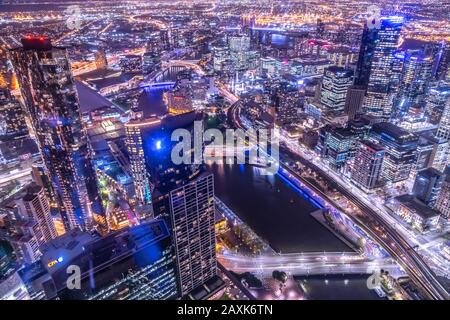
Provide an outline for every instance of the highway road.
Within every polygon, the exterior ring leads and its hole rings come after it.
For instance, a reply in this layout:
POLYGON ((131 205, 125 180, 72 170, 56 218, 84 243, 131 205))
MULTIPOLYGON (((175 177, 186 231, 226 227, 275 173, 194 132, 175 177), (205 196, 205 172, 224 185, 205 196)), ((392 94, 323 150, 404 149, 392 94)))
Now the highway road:
POLYGON ((311 253, 284 255, 269 255, 247 256, 228 252, 218 255, 218 260, 222 265, 228 269, 238 273, 249 272, 255 272, 270 275, 275 270, 280 270, 287 271, 294 275, 331 274, 371 274, 375 271, 384 270, 395 276, 400 276, 405 275, 396 263, 390 259, 380 259, 372 260, 356 253, 311 253))

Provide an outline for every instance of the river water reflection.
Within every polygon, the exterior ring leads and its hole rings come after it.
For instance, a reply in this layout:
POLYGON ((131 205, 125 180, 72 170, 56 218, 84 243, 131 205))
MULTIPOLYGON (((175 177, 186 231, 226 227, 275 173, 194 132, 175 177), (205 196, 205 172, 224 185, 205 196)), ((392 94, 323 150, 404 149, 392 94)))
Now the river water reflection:
POLYGON ((208 169, 215 174, 215 189, 216 195, 259 235, 267 241, 276 251, 286 253, 292 252, 321 251, 350 251, 352 250, 312 217, 310 213, 318 208, 300 194, 285 178, 278 175, 272 176, 262 175, 260 169, 247 165, 233 165, 211 164, 208 169))

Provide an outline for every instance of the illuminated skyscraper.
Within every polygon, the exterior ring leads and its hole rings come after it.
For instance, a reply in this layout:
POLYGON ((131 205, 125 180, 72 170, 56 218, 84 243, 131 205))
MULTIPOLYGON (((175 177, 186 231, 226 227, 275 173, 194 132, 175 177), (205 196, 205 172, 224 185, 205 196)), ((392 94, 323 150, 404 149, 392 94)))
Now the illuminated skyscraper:
POLYGON ((423 202, 429 207, 434 208, 440 191, 443 183, 445 179, 445 175, 441 172, 433 168, 428 168, 421 171, 417 174, 413 188, 412 193, 417 198, 423 202))
POLYGON ((169 230, 163 220, 153 220, 137 226, 120 230, 101 238, 94 238, 89 234, 75 230, 46 244, 42 249, 41 267, 42 289, 48 299, 75 300, 158 300, 175 299, 179 296, 173 247, 169 230), (77 265, 81 270, 80 289, 72 290, 67 286, 68 275, 67 271, 68 265, 77 265))
POLYGON ((28 130, 24 115, 23 109, 19 101, 12 96, 7 88, 0 88, 0 140, 8 140, 18 138, 22 138, 28 136, 28 130))
POLYGON ((447 42, 442 44, 441 49, 438 56, 438 61, 436 77, 439 80, 450 80, 450 43, 447 42))
POLYGON ((174 164, 172 157, 172 149, 177 142, 172 141, 171 137, 174 130, 182 128, 190 132, 190 149, 184 150, 192 160, 193 152, 199 151, 203 154, 202 122, 194 111, 174 116, 167 116, 162 119, 155 118, 143 120, 136 120, 127 124, 128 146, 134 178, 139 180, 135 185, 137 195, 147 203, 152 203, 155 218, 164 217, 171 229, 174 244, 178 270, 179 285, 182 297, 216 277, 215 235, 214 218, 214 190, 213 175, 202 172, 202 165, 186 163, 174 164))
POLYGON ((57 237, 57 235, 51 215, 49 202, 43 188, 36 184, 31 184, 25 188, 23 194, 15 200, 20 215, 22 219, 37 222, 40 234, 35 236, 40 245, 57 237))
POLYGON ((215 226, 214 213, 215 209, 214 200, 214 182, 212 174, 205 174, 179 188, 172 190, 169 197, 170 205, 170 219, 172 224, 173 234, 181 292, 182 297, 202 285, 209 280, 216 276, 217 271, 216 258, 215 226))
POLYGON ((250 37, 249 37, 245 35, 236 35, 234 36, 230 36, 228 39, 229 47, 230 51, 235 52, 245 52, 250 50, 250 37))
POLYGON ((321 131, 325 131, 324 145, 323 152, 323 156, 328 162, 331 168, 337 171, 344 169, 350 159, 355 155, 356 143, 355 144, 356 137, 353 132, 349 129, 345 128, 332 128, 325 127, 321 131))
POLYGON ((348 69, 333 66, 325 69, 324 76, 322 81, 321 96, 321 103, 329 109, 339 111, 344 110, 348 88, 352 85, 353 77, 353 71, 348 69))
POLYGON ((442 184, 441 189, 438 196, 436 204, 436 208, 446 219, 450 219, 450 174, 447 173, 445 180, 442 184))
POLYGON ((149 129, 160 124, 160 120, 155 118, 156 119, 140 120, 132 120, 125 125, 126 131, 126 140, 130 161, 130 165, 135 191, 135 196, 141 204, 149 204, 151 201, 151 192, 152 190, 150 180, 150 175, 146 162, 143 145, 142 132, 145 129, 149 129))
POLYGON ((424 56, 422 52, 406 53, 401 79, 398 103, 399 102, 398 110, 406 113, 410 107, 421 106, 423 105, 426 91, 433 74, 433 59, 429 56, 424 56))
POLYGON ((23 47, 11 50, 13 63, 17 74, 25 104, 43 160, 52 183, 66 229, 69 230, 77 227, 88 228, 97 217, 103 216, 103 209, 98 191, 95 172, 91 162, 91 153, 86 132, 82 122, 78 98, 70 67, 66 49, 52 46, 50 39, 43 37, 29 37, 22 40, 23 47))
POLYGON ((171 30, 169 29, 161 29, 160 32, 160 39, 162 46, 163 50, 170 50, 172 46, 171 43, 171 30))
POLYGON ((450 140, 450 99, 448 99, 444 108, 442 114, 441 118, 439 122, 439 126, 437 134, 438 138, 442 138, 448 141, 450 140))
POLYGON ((377 144, 373 143, 369 141, 361 141, 354 161, 353 167, 351 171, 351 177, 352 181, 358 185, 366 190, 370 190, 377 186, 377 182, 378 183, 381 176, 382 169, 382 165, 385 154, 384 148, 377 144))
POLYGON ((364 105, 364 109, 365 113, 378 118, 388 119, 391 117, 393 104, 393 97, 391 89, 392 79, 392 70, 395 60, 395 55, 403 21, 402 17, 381 17, 380 28, 370 28, 366 25, 363 33, 361 46, 355 76, 355 84, 367 86, 368 88, 364 105))
POLYGON ((425 113, 429 118, 430 122, 434 124, 438 124, 443 114, 447 101, 450 101, 450 84, 443 82, 438 82, 437 84, 432 86, 428 91, 425 100, 425 113))
POLYGON ((417 150, 419 137, 391 123, 384 122, 374 124, 371 133, 373 140, 377 141, 386 151, 384 159, 382 176, 386 181, 397 182, 408 179, 411 171, 417 160, 417 150))
POLYGON ((129 121, 126 125, 127 141, 127 146, 130 158, 130 163, 135 189, 137 199, 143 204, 149 204, 152 202, 151 195, 155 187, 164 194, 181 185, 196 171, 196 165, 174 165, 171 158, 171 152, 172 148, 175 144, 171 139, 172 131, 179 128, 193 129, 193 125, 197 115, 194 111, 174 116, 168 116, 161 119, 154 117, 146 119, 137 119, 129 121))
POLYGON ((349 116, 349 120, 351 120, 355 118, 355 116, 361 113, 361 109, 363 105, 365 93, 366 93, 366 87, 364 86, 357 85, 353 85, 348 87, 344 109, 345 113, 349 116))
POLYGON ((274 97, 274 102, 276 109, 276 116, 277 121, 281 124, 290 124, 298 122, 298 112, 303 97, 299 91, 295 90, 279 90, 274 97))

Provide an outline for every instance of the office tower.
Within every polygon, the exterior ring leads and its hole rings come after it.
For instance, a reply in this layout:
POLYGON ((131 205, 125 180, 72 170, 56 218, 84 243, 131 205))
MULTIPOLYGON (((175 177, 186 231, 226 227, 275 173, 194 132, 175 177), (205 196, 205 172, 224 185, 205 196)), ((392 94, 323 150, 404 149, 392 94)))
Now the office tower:
POLYGON ((442 172, 446 167, 448 163, 450 146, 450 141, 442 137, 434 136, 428 136, 428 140, 432 142, 433 146, 433 150, 430 159, 430 165, 434 168, 442 172))
POLYGON ((141 204, 147 204, 151 203, 151 192, 152 190, 149 173, 147 167, 142 137, 142 130, 151 128, 160 124, 160 120, 155 118, 151 119, 143 120, 132 120, 125 124, 126 132, 126 142, 130 160, 130 165, 135 191, 135 196, 141 204))
POLYGON ((57 203, 52 185, 52 184, 49 178, 49 175, 46 170, 47 170, 45 166, 42 162, 35 162, 32 166, 32 176, 33 180, 35 183, 43 188, 47 198, 50 203, 53 207, 57 206, 57 203))
POLYGON ((426 56, 421 52, 406 53, 401 79, 399 91, 398 104, 397 108, 400 113, 407 113, 410 107, 419 107, 423 106, 425 95, 430 81, 431 81, 433 73, 433 60, 431 56, 426 56))
POLYGON ((436 203, 436 208, 446 219, 450 219, 450 175, 448 172, 445 179, 442 184, 436 203))
POLYGON ((356 115, 360 114, 364 101, 366 90, 365 86, 356 85, 348 86, 348 89, 345 102, 344 111, 348 116, 350 120, 355 119, 356 115))
POLYGON ((214 71, 218 72, 222 71, 223 67, 223 62, 230 58, 230 54, 229 49, 225 47, 217 46, 213 48, 213 65, 214 71))
POLYGON ((180 128, 184 128, 193 132, 194 124, 194 120, 201 120, 195 112, 189 112, 174 116, 167 116, 162 119, 156 117, 131 120, 125 125, 127 137, 126 141, 130 159, 130 165, 135 187, 136 197, 143 204, 150 204, 152 201, 152 193, 155 187, 166 193, 172 189, 181 185, 184 181, 196 171, 198 166, 194 164, 182 164, 175 166, 171 158, 171 152, 172 148, 175 144, 171 139, 171 135, 174 130, 180 128))
POLYGON ((95 52, 95 62, 97 69, 102 70, 106 69, 108 65, 108 63, 105 51, 102 49, 101 49, 95 52))
POLYGON ((423 170, 431 166, 432 165, 431 160, 432 160, 433 148, 433 143, 427 139, 420 137, 419 140, 417 150, 417 158, 415 166, 413 168, 412 177, 415 177, 418 172, 423 170))
MULTIPOLYGON (((21 235, 14 239, 10 241, 11 244, 14 250, 15 255, 16 255, 19 262, 26 264, 32 264, 39 260, 41 256, 41 253, 39 249, 39 243, 37 239, 32 235, 28 233, 21 235)), ((24 229, 20 229, 20 231, 24 232, 24 229)))
POLYGON ((436 79, 439 80, 450 80, 450 45, 448 42, 444 42, 443 44, 442 42, 441 48, 438 54, 437 65, 436 79))
POLYGON ((259 72, 261 76, 266 77, 272 77, 276 75, 279 71, 279 67, 276 59, 269 57, 265 58, 261 58, 261 62, 260 70, 259 72))
POLYGON ((253 65, 255 65, 255 51, 250 51, 250 37, 245 35, 236 35, 228 37, 228 45, 230 53, 229 57, 233 64, 234 68, 238 71, 243 71, 249 69, 249 61, 253 65))
POLYGON ((252 70, 256 70, 259 68, 261 55, 260 52, 256 51, 249 51, 244 54, 244 56, 246 67, 247 68, 252 70))
POLYGON ((300 107, 300 103, 302 98, 301 92, 297 91, 283 90, 279 90, 274 98, 274 102, 277 114, 276 115, 277 122, 281 124, 289 124, 296 123, 298 119, 298 112, 300 107))
POLYGON ((150 174, 152 182, 159 192, 166 193, 182 185, 192 177, 199 173, 202 166, 192 160, 194 151, 199 155, 203 155, 203 142, 202 138, 203 126, 203 115, 192 111, 174 116, 168 116, 162 119, 160 126, 153 127, 142 131, 144 146, 144 153, 148 170, 150 174), (171 140, 172 132, 177 129, 186 129, 190 134, 190 143, 191 149, 187 150, 183 150, 190 159, 191 163, 185 163, 175 164, 172 158, 172 150, 177 142, 171 140), (197 126, 195 133, 194 126, 197 126))
POLYGON ((351 171, 351 180, 356 184, 366 190, 370 190, 376 187, 381 176, 382 170, 382 166, 385 154, 385 150, 382 146, 372 142, 365 140, 359 143, 359 147, 354 160, 353 167, 351 171))
POLYGON ((450 140, 450 99, 447 99, 446 103, 443 110, 442 115, 439 121, 439 125, 437 135, 437 137, 442 138, 448 141, 450 140))
POLYGON ((434 208, 440 191, 445 178, 444 174, 434 168, 428 168, 419 172, 418 172, 416 177, 412 191, 412 194, 431 208, 434 208))
POLYGON ((349 129, 345 128, 333 128, 329 129, 325 129, 325 135, 323 145, 322 155, 328 162, 331 168, 338 171, 342 169, 354 155, 356 147, 355 144, 356 138, 354 134, 349 129))
MULTIPOLYGON (((152 187, 150 198, 154 211, 154 217, 164 217, 170 225, 174 243, 177 261, 179 284, 182 297, 212 279, 216 274, 215 243, 214 214, 214 191, 213 176, 202 173, 202 165, 186 163, 176 164, 172 158, 172 149, 177 142, 171 141, 171 135, 174 130, 183 128, 190 132, 190 148, 184 151, 192 159, 193 154, 198 152, 203 156, 203 138, 197 134, 203 131, 202 119, 194 111, 174 116, 167 116, 157 122, 145 123, 140 127, 140 133, 141 140, 135 149, 143 156, 138 160, 140 167, 134 166, 141 171, 140 175, 147 180, 152 187)), ((128 124, 135 127, 140 122, 128 124)), ((134 147, 129 144, 129 150, 134 147)), ((148 119, 143 121, 153 121, 148 119)))
POLYGON ((408 179, 417 158, 417 149, 419 137, 393 124, 385 122, 380 123, 376 123, 373 125, 371 134, 372 138, 384 148, 386 152, 384 159, 382 177, 387 181, 393 182, 393 183, 408 179))
POLYGON ((19 270, 14 270, 14 272, 9 274, 5 274, 0 277, 0 301, 4 300, 6 301, 10 300, 10 301, 14 300, 18 301, 19 300, 32 300, 27 290, 26 285, 22 280, 19 274, 19 270))
POLYGON ((43 254, 41 261, 44 270, 43 279, 50 278, 46 281, 42 281, 42 287, 48 299, 74 300, 162 300, 179 298, 179 294, 172 243, 169 230, 163 220, 153 220, 135 227, 123 229, 101 238, 95 238, 86 233, 75 230, 46 244, 42 248, 43 254), (66 270, 69 265, 75 265, 80 267, 81 275, 81 290, 72 290, 67 287, 67 280, 69 275, 66 270))
POLYGON ((323 39, 325 35, 325 24, 321 19, 317 19, 316 30, 317 37, 320 39, 323 39))
POLYGON ((199 287, 216 275, 215 235, 214 212, 214 187, 213 174, 201 176, 194 180, 170 192, 170 218, 172 225, 174 241, 181 292, 182 296, 186 295, 194 289, 199 287))
POLYGON ((26 122, 25 117, 24 111, 19 101, 14 97, 10 94, 9 89, 5 88, 4 89, 0 88, 0 141, 8 141, 12 139, 19 139, 28 136, 28 130, 26 122))
POLYGON ((393 96, 390 89, 392 81, 392 69, 394 64, 398 41, 403 21, 402 17, 382 17, 380 23, 380 28, 370 28, 366 25, 363 32, 362 41, 355 76, 355 85, 363 85, 368 87, 364 107, 364 113, 387 120, 391 117, 393 102, 393 96))
POLYGON ((355 71, 354 84, 367 87, 368 86, 374 52, 376 47, 378 35, 378 30, 368 28, 366 24, 363 31, 357 64, 355 71))
POLYGON ((389 89, 392 94, 394 97, 394 106, 398 105, 399 95, 404 68, 405 62, 405 56, 406 56, 405 52, 401 51, 398 51, 394 52, 394 58, 392 64, 390 84, 390 88, 389 89))
POLYGON ((250 50, 250 37, 243 35, 234 35, 236 36, 231 36, 228 38, 228 42, 229 48, 231 52, 245 52, 250 50))
POLYGON ((321 93, 321 103, 326 107, 331 110, 338 110, 336 111, 344 110, 346 101, 347 92, 353 81, 353 70, 333 66, 325 69, 324 76, 322 80, 321 93))
POLYGON ((56 238, 57 234, 55 228, 52 218, 50 208, 50 204, 42 187, 33 183, 26 187, 20 195, 15 201, 18 208, 18 212, 22 219, 37 222, 39 229, 39 236, 36 237, 40 245, 53 239, 56 238))
POLYGON ((23 47, 11 50, 12 59, 20 85, 26 108, 45 165, 50 177, 66 229, 69 230, 77 227, 90 228, 94 219, 104 214, 100 197, 98 191, 95 173, 91 160, 91 153, 86 132, 81 118, 79 102, 68 59, 66 49, 52 46, 50 39, 43 37, 29 37, 22 40, 23 47))
POLYGON ((432 85, 428 91, 425 100, 425 113, 429 119, 432 124, 438 124, 441 118, 447 102, 450 101, 450 84, 443 82, 439 82, 436 84, 432 85))
POLYGON ((2 46, 1 48, 0 46, 0 89, 7 90, 7 89, 11 89, 12 81, 12 75, 13 77, 12 69, 10 63, 8 54, 8 50, 6 46, 2 46))
POLYGON ((163 50, 170 50, 172 46, 171 45, 171 34, 170 29, 161 29, 160 32, 160 39, 162 46, 163 50))
MULTIPOLYGON (((380 23, 381 23, 380 28, 370 28, 366 25, 365 25, 362 36, 361 43, 357 65, 355 73, 355 79, 354 84, 359 85, 368 86, 371 81, 372 73, 376 73, 381 72, 381 74, 385 73, 385 68, 390 65, 397 49, 398 40, 403 22, 403 19, 399 17, 382 17, 380 23), (388 65, 381 69, 383 62, 388 62, 388 65)), ((374 75, 372 82, 375 80, 378 75, 374 75)))
POLYGON ((143 55, 142 62, 142 70, 144 75, 150 74, 152 72, 158 69, 160 65, 160 58, 159 54, 149 51, 148 51, 143 55))

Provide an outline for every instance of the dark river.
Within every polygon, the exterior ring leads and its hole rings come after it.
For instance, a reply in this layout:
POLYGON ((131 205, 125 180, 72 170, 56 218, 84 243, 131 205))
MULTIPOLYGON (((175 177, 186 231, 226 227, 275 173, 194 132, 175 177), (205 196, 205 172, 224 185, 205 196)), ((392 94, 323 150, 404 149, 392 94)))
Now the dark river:
MULTIPOLYGON (((287 181, 282 176, 267 176, 261 175, 259 169, 248 165, 221 165, 213 164, 208 168, 215 175, 215 192, 218 197, 260 236, 270 243, 275 250, 283 252, 320 251, 352 251, 348 247, 309 214, 318 208, 310 202, 287 181)), ((362 300, 381 299, 374 291, 367 288, 366 282, 368 275, 333 275, 331 276, 313 276, 296 278, 303 289, 307 298, 314 300, 362 300)))
POLYGON ((213 164, 209 168, 215 177, 215 194, 260 236, 266 240, 276 251, 286 253, 290 252, 323 251, 351 251, 351 249, 343 243, 309 214, 318 208, 305 198, 281 176, 269 176, 261 175, 259 169, 248 165, 221 165, 213 164))

